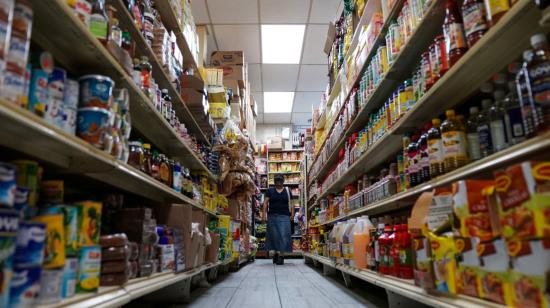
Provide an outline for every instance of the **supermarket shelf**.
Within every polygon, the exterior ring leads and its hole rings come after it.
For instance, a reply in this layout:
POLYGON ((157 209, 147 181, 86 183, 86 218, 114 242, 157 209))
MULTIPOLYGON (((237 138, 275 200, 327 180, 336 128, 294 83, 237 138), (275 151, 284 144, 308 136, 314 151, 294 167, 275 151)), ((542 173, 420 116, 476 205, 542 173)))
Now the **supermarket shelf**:
POLYGON ((268 163, 300 163, 303 161, 299 160, 272 160, 268 161, 268 163))
MULTIPOLYGON (((337 163, 339 150, 344 146, 348 136, 365 126, 372 111, 380 107, 401 82, 405 78, 411 74, 417 64, 421 54, 426 50, 430 43, 441 28, 444 17, 444 0, 434 0, 428 9, 426 14, 397 57, 386 75, 382 80, 363 108, 358 113, 346 129, 337 145, 335 146, 315 177, 319 179, 323 178, 331 169, 333 165, 337 163)), ((378 46, 385 35, 389 24, 400 10, 401 4, 395 7, 387 21, 381 33, 378 37, 374 46, 378 46)), ((374 47, 356 78, 354 84, 356 84, 360 81, 364 68, 370 63, 369 59, 373 57, 377 50, 374 47)), ((353 86, 346 89, 346 101, 353 86)))
POLYGON ((442 186, 448 185, 458 180, 470 177, 491 177, 495 169, 519 162, 536 155, 544 156, 550 149, 550 132, 548 132, 524 142, 469 164, 452 172, 443 175, 407 191, 402 192, 388 198, 351 211, 347 215, 336 218, 320 224, 325 225, 331 224, 337 221, 364 214, 371 215, 379 214, 411 206, 420 194, 442 186))
POLYGON ((442 294, 440 295, 430 294, 421 288, 415 285, 412 280, 407 280, 385 275, 380 275, 373 271, 363 269, 359 269, 349 266, 332 262, 329 258, 309 253, 304 253, 305 257, 315 260, 325 265, 329 266, 360 279, 421 303, 434 307, 448 308, 463 307, 467 307, 471 308, 478 307, 489 307, 502 308, 504 306, 487 301, 471 297, 460 295, 453 297, 442 294))
MULTIPOLYGON (((43 48, 50 51, 56 59, 72 72, 110 75, 115 82, 117 87, 126 87, 130 95, 130 108, 133 126, 163 152, 174 157, 186 162, 191 169, 207 171, 206 167, 181 137, 177 135, 175 131, 159 112, 157 112, 146 95, 140 90, 126 71, 101 43, 92 36, 90 32, 75 15, 65 1, 58 0, 54 1, 44 1, 32 0, 34 9, 41 12, 34 17, 33 24, 33 39, 43 48), (64 35, 56 35, 56 33, 64 33, 64 35), (68 27, 72 31, 67 31, 68 27)), ((185 124, 189 126, 190 120, 183 118, 185 124)))
POLYGON ((189 198, 127 164, 117 160, 108 154, 95 148, 83 140, 64 131, 48 123, 43 119, 27 110, 9 102, 0 100, 0 122, 3 127, 0 131, 0 145, 8 147, 67 170, 67 172, 79 174, 89 177, 123 190, 151 199, 165 203, 175 202, 186 203, 212 214, 196 201, 189 198))
POLYGON ((268 174, 298 174, 302 172, 300 171, 284 171, 280 172, 268 172, 268 174))
POLYGON ((523 50, 528 47, 530 34, 541 31, 537 25, 541 15, 540 11, 528 0, 519 0, 506 15, 477 42, 475 46, 468 51, 390 130, 357 160, 349 167, 347 171, 329 186, 320 197, 325 197, 329 194, 340 191, 349 183, 383 163, 388 161, 392 156, 387 153, 396 153, 402 148, 401 134, 420 126, 434 117, 464 100, 477 91, 480 84, 490 78, 492 74, 502 69, 503 64, 513 62, 523 50))
POLYGON ((273 153, 290 152, 303 152, 303 149, 286 149, 278 150, 268 149, 268 153, 273 153))
POLYGON ((207 264, 181 273, 166 272, 154 274, 149 277, 139 278, 133 279, 121 286, 109 287, 100 287, 97 293, 80 294, 55 304, 47 305, 39 305, 38 308, 76 307, 119 307, 145 295, 156 291, 168 286, 192 277, 207 270, 218 266, 222 264, 221 262, 207 264))

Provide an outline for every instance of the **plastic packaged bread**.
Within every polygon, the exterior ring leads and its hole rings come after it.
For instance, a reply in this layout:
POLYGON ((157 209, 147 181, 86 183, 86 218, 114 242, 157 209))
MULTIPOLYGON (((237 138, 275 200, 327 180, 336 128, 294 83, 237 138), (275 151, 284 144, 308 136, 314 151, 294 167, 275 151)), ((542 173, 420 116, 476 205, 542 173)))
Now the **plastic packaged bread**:
POLYGON ((129 260, 130 256, 130 247, 127 245, 124 246, 103 248, 102 251, 101 257, 103 262, 107 261, 120 260, 125 260, 125 261, 129 260))
POLYGON ((124 273, 129 274, 131 269, 131 265, 130 261, 120 260, 116 260, 118 261, 112 261, 102 262, 101 267, 101 274, 124 273))
POLYGON ((113 247, 117 247, 124 246, 128 244, 128 239, 125 233, 116 233, 118 234, 103 235, 100 237, 99 242, 102 247, 102 248, 113 247))

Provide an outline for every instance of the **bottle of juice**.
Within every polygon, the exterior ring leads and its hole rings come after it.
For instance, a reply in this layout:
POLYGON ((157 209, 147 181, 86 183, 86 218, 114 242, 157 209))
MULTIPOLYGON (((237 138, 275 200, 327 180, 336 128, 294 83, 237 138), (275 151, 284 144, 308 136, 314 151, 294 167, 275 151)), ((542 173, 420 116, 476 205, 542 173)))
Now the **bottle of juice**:
POLYGON ((464 27, 468 45, 470 48, 486 33, 489 28, 489 25, 487 19, 486 12, 483 0, 465 0, 462 5, 462 14, 464 23, 464 27))
POLYGON ((441 123, 440 119, 434 118, 432 121, 432 128, 428 132, 428 149, 430 169, 430 174, 431 178, 434 178, 444 173, 445 173, 444 164, 444 160, 443 143, 441 135, 440 127, 441 123))
POLYGON ((534 103, 539 106, 542 125, 539 131, 547 131, 550 127, 550 50, 547 38, 544 34, 536 34, 531 37, 531 43, 534 52, 532 59, 528 65, 529 77, 531 84, 531 90, 534 103))
POLYGON ((368 218, 368 216, 365 216, 358 218, 357 222, 354 227, 353 234, 353 257, 354 261, 353 264, 349 264, 362 269, 367 268, 367 251, 369 247, 370 237, 370 230, 374 227, 368 218))
POLYGON ((407 156, 409 164, 408 168, 409 180, 410 187, 416 187, 419 183, 418 170, 419 172, 419 159, 420 157, 418 149, 418 135, 413 135, 410 143, 407 148, 407 156))
POLYGON ((405 279, 413 279, 413 271, 412 248, 412 239, 411 235, 408 230, 407 224, 402 224, 400 228, 401 233, 399 237, 399 277, 405 279))
POLYGON ((466 133, 468 145, 468 155, 471 160, 477 160, 481 158, 480 145, 479 135, 477 130, 478 126, 478 122, 479 108, 476 106, 474 106, 469 109, 470 113, 470 117, 468 119, 466 123, 466 133))
POLYGON ((481 157, 487 157, 493 153, 493 149, 491 131, 489 113, 492 102, 490 99, 483 99, 482 102, 482 111, 478 114, 477 125, 477 130, 479 137, 480 151, 481 157))
POLYGON ((419 147, 420 157, 419 167, 420 179, 420 184, 428 181, 431 179, 430 174, 429 153, 428 150, 428 132, 431 128, 431 123, 427 123, 424 127, 418 143, 419 147))
POLYGON ((448 172, 452 171, 465 165, 468 160, 464 128, 456 118, 455 111, 451 109, 446 111, 446 119, 441 126, 441 130, 443 145, 444 160, 445 166, 445 171, 448 172))
POLYGON ((494 91, 495 102, 491 106, 489 110, 489 116, 493 149, 494 153, 500 151, 508 147, 506 132, 505 120, 504 111, 502 107, 503 102, 505 97, 505 93, 500 90, 494 91))
POLYGON ((449 65, 451 67, 463 56, 468 49, 464 33, 463 21, 459 11, 458 5, 455 0, 447 0, 446 5, 446 14, 443 26, 443 32, 445 39, 446 48, 449 65))

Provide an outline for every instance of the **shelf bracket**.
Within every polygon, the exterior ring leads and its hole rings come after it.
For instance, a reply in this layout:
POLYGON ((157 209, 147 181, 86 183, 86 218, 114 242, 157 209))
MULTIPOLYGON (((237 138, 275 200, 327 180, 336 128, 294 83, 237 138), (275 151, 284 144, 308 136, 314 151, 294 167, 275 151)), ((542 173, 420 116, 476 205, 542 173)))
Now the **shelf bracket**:
POLYGON ((323 274, 324 276, 335 275, 336 273, 336 269, 334 267, 324 264, 323 265, 323 274))

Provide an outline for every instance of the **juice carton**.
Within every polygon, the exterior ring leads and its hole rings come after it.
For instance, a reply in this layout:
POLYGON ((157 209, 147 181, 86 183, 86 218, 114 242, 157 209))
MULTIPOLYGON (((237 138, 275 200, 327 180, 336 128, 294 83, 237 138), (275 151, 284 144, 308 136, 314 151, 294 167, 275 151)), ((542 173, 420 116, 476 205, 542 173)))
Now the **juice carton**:
POLYGON ((515 237, 521 239, 547 238, 550 237, 550 221, 548 218, 550 215, 550 162, 527 161, 510 167, 503 171, 499 171, 495 172, 496 189, 500 199, 499 213, 503 236, 508 239, 515 237))
POLYGON ((100 229, 102 206, 102 202, 87 201, 83 201, 75 204, 78 211, 78 241, 79 246, 91 246, 99 244, 100 229))
POLYGON ((513 240, 507 242, 508 253, 512 259, 511 281, 512 289, 512 302, 515 307, 531 307, 546 308, 550 307, 550 295, 548 290, 550 282, 550 239, 536 240, 526 241, 513 240))
POLYGON ((457 286, 457 293, 475 297, 481 297, 481 284, 479 274, 480 260, 477 254, 476 249, 479 239, 474 237, 473 238, 463 237, 455 237, 454 240, 458 253, 457 286))
POLYGON ((438 236, 430 232, 428 238, 429 238, 432 255, 435 283, 435 289, 441 292, 452 294, 456 294, 457 289, 456 286, 456 279, 457 271, 456 258, 457 250, 453 238, 449 236, 438 236))
POLYGON ((63 218, 63 214, 56 214, 54 215, 44 215, 38 216, 33 219, 34 221, 46 224, 46 237, 44 251, 44 262, 43 264, 44 268, 49 269, 63 267, 65 262, 65 248, 63 218))
POLYGON ((491 240, 499 235, 492 230, 488 199, 482 193, 485 188, 493 185, 493 181, 487 180, 463 180, 453 183, 453 210, 460 222, 459 234, 464 237, 476 237, 483 241, 491 240))
POLYGON ((95 292, 99 286, 100 279, 99 281, 101 262, 101 246, 84 246, 80 248, 79 253, 78 263, 76 292, 79 293, 91 292, 95 292))
POLYGON ((497 239, 493 241, 483 242, 477 245, 477 252, 482 262, 482 266, 479 270, 479 275, 481 283, 482 298, 504 305, 511 305, 511 290, 509 266, 509 258, 507 254, 505 243, 503 239, 497 239))

